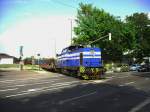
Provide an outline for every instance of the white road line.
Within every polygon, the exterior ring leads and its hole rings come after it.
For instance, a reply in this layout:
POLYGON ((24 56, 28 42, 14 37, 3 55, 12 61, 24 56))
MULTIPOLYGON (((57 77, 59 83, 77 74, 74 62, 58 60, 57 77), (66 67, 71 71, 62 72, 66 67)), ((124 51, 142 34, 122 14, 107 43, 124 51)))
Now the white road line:
POLYGON ((60 85, 67 84, 81 82, 79 81, 72 81, 68 82, 58 83, 51 84, 54 85, 60 85))
POLYGON ((129 82, 127 83, 126 83, 119 85, 121 87, 129 85, 134 83, 136 82, 129 82))
POLYGON ((68 82, 55 84, 52 86, 45 87, 39 88, 35 88, 29 89, 26 91, 22 91, 17 94, 13 95, 9 95, 5 97, 10 97, 23 95, 33 93, 45 91, 50 90, 60 89, 58 88, 62 87, 71 87, 75 85, 76 84, 72 85, 72 84, 76 82, 80 82, 78 81, 71 81, 73 82, 68 82), (55 87, 57 88, 52 88, 55 87))
POLYGON ((92 82, 96 83, 102 83, 108 81, 106 80, 96 80, 92 82))
POLYGON ((14 88, 10 89, 0 90, 0 92, 10 91, 19 89, 17 88, 14 88))
POLYGON ((105 77, 108 78, 104 81, 110 81, 115 79, 119 79, 129 77, 131 75, 128 75, 126 76, 117 77, 117 76, 105 77))
POLYGON ((18 94, 5 96, 5 98, 8 98, 18 96, 30 94, 41 92, 46 91, 55 90, 64 88, 68 87, 72 87, 76 85, 68 85, 70 86, 66 85, 68 86, 61 86, 57 88, 53 88, 41 90, 29 91, 24 93, 20 93, 18 94))
POLYGON ((37 83, 37 85, 49 83, 54 82, 58 80, 66 79, 68 78, 62 78, 58 79, 55 79, 51 80, 53 79, 47 80, 42 80, 43 82, 34 83, 30 84, 23 84, 10 86, 5 86, 5 88, 16 87, 21 87, 31 85, 36 85, 37 83), (44 81, 45 81, 45 82, 44 83, 44 81))
MULTIPOLYGON (((3 81, 0 81, 0 84, 2 82, 2 83, 11 83, 11 82, 16 82, 16 81, 35 80, 35 79, 42 79, 42 78, 27 78, 27 79, 18 79, 18 80, 3 80, 3 81)), ((44 79, 44 78, 43 79, 44 79)))
POLYGON ((141 103, 130 110, 129 112, 136 112, 143 108, 145 106, 150 103, 150 98, 147 98, 146 100, 141 103))
POLYGON ((59 104, 63 104, 74 100, 78 100, 78 99, 92 95, 98 93, 96 91, 94 92, 80 96, 75 97, 64 100, 60 101, 59 104))
POLYGON ((126 75, 128 76, 116 77, 117 78, 125 78, 130 76, 131 75, 126 75))
POLYGON ((113 77, 107 77, 105 78, 109 78, 104 80, 101 82, 105 82, 110 81, 116 79, 125 78, 130 76, 124 76, 120 77, 114 76, 115 77, 111 76, 113 77))
POLYGON ((55 81, 51 81, 47 82, 43 82, 39 83, 27 84, 22 84, 20 85, 8 86, 4 88, 15 87, 20 87, 32 85, 39 85, 49 83, 53 82, 55 81))
MULTIPOLYGON (((37 78, 39 77, 33 78, 22 79, 12 80, 1 80, 0 83, 9 83, 13 82, 20 81, 33 80, 41 79, 50 78, 54 78, 58 76, 52 76, 54 77, 51 76, 49 77, 41 77, 37 78)), ((60 75, 59 77, 61 77, 60 75)))
POLYGON ((123 85, 118 85, 121 87, 126 86, 122 84, 123 85))
POLYGON ((129 85, 134 83, 136 82, 127 82, 129 83, 125 83, 125 85, 129 85))
POLYGON ((110 79, 115 77, 117 76, 115 76, 108 76, 110 77, 105 77, 110 79))
MULTIPOLYGON (((39 88, 31 88, 35 90, 41 90, 55 87, 64 86, 73 84, 78 82, 80 81, 74 81, 70 82, 58 83, 53 84, 50 86, 43 87, 39 88)), ((22 93, 30 91, 31 89, 29 89, 29 90, 18 92, 21 93, 22 93)))
POLYGON ((150 78, 145 78, 145 80, 149 80, 150 78))

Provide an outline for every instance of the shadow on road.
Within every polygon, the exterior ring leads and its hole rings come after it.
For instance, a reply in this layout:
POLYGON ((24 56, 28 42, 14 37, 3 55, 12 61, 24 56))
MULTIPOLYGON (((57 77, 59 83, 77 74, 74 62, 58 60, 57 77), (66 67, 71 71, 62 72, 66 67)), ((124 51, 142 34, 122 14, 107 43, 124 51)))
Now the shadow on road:
POLYGON ((11 72, 8 70, 1 70, 0 68, 0 78, 6 75, 2 74, 5 72, 11 72))
POLYGON ((0 103, 0 108, 1 112, 126 112, 143 101, 148 97, 148 94, 142 91, 138 90, 133 87, 130 86, 120 87, 116 85, 112 85, 103 83, 100 84, 96 84, 78 85, 74 87, 58 90, 54 92, 50 91, 48 91, 44 93, 36 93, 24 96, 15 97, 7 98, 2 98, 1 96, 0 103))
POLYGON ((136 76, 142 77, 149 78, 150 78, 150 72, 134 72, 130 74, 136 76))
POLYGON ((10 70, 1 70, 0 68, 0 73, 5 72, 10 72, 10 70))

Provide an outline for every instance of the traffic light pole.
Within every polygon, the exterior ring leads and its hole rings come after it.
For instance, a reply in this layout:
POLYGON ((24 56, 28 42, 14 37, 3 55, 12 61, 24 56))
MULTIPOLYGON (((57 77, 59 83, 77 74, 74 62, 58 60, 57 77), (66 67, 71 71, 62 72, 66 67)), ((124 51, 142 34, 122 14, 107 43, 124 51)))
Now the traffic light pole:
POLYGON ((109 37, 109 40, 111 40, 111 33, 109 33, 109 34, 99 38, 98 39, 91 42, 88 42, 90 43, 86 45, 90 45, 100 40, 106 38, 104 37, 109 37))

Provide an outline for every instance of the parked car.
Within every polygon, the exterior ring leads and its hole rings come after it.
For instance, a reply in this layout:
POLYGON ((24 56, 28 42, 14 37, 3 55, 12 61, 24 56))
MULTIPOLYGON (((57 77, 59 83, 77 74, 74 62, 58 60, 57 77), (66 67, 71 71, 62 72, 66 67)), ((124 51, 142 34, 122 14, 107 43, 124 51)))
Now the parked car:
POLYGON ((150 65, 149 64, 146 64, 142 65, 142 66, 138 68, 138 72, 149 72, 150 70, 150 65))
POLYGON ((134 64, 130 66, 130 71, 138 71, 138 69, 142 66, 139 64, 134 64))

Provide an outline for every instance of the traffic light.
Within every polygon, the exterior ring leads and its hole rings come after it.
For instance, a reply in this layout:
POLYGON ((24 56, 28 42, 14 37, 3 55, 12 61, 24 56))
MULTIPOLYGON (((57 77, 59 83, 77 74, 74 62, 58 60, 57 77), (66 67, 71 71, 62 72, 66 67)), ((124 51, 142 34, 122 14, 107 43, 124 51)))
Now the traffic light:
POLYGON ((109 33, 109 40, 111 40, 111 33, 109 33))

